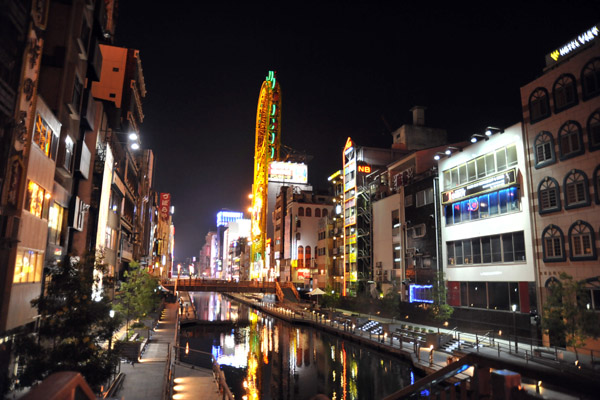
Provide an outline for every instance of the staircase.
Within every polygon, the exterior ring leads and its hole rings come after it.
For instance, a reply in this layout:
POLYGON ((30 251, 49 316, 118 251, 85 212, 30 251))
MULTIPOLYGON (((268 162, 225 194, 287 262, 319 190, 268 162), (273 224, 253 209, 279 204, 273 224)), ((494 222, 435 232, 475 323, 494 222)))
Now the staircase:
POLYGON ((448 353, 452 353, 459 348, 459 346, 462 348, 475 348, 474 344, 467 342, 463 340, 452 339, 447 342, 444 345, 440 346, 440 350, 444 351, 448 353))

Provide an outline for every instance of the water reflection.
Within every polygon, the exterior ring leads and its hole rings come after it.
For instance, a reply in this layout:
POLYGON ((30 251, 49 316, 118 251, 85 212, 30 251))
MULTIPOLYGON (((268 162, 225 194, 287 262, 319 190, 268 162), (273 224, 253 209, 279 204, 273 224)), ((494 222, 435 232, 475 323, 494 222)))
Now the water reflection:
POLYGON ((322 393, 335 400, 375 399, 382 398, 411 383, 415 379, 411 365, 389 357, 311 328, 291 325, 215 293, 194 293, 193 297, 198 313, 197 318, 214 323, 183 329, 182 334, 194 349, 212 353, 223 368, 229 385, 236 398, 249 400, 260 399, 308 399, 317 394, 322 393))

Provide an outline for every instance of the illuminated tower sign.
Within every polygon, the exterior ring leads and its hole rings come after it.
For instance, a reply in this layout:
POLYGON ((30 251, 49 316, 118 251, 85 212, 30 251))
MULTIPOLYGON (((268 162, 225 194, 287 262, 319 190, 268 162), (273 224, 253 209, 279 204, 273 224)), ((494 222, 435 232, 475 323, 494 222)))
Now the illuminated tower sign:
POLYGON ((270 71, 261 87, 257 111, 255 141, 254 170, 254 179, 252 191, 251 224, 251 264, 250 279, 258 279, 263 277, 263 269, 265 265, 267 216, 268 174, 269 164, 273 161, 279 161, 280 137, 281 102, 281 93, 279 84, 276 79, 275 72, 270 71))
POLYGON ((344 198, 343 208, 344 228, 344 281, 342 294, 345 296, 350 293, 355 294, 355 287, 358 279, 357 272, 357 234, 356 230, 357 200, 356 196, 357 188, 356 181, 357 167, 356 152, 352 140, 348 138, 343 151, 343 166, 344 164, 343 176, 344 188, 343 186, 344 198))

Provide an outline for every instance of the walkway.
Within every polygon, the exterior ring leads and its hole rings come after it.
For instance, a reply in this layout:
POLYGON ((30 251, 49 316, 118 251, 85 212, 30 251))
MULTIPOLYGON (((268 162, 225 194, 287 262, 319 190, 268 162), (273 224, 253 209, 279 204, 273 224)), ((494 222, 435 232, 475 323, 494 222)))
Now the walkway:
MULTIPOLYGON (((439 333, 446 333, 463 342, 461 348, 449 350, 431 350, 422 340, 415 341, 407 331, 408 335, 401 335, 397 330, 401 330, 402 323, 397 320, 364 314, 353 313, 347 310, 334 309, 335 317, 331 319, 325 310, 320 313, 309 310, 307 304, 262 302, 239 295, 227 294, 244 303, 292 323, 302 323, 378 349, 411 360, 414 366, 429 374, 447 366, 450 355, 456 357, 472 352, 496 362, 499 369, 515 369, 523 371, 523 387, 536 391, 535 385, 528 384, 525 373, 536 381, 543 380, 547 384, 551 382, 561 386, 589 390, 600 381, 600 372, 589 355, 579 355, 579 362, 576 364, 576 356, 573 352, 563 351, 558 355, 558 359, 554 361, 554 353, 548 349, 535 347, 527 343, 518 343, 519 352, 515 352, 514 343, 504 339, 485 337, 455 330, 439 329, 439 333), (370 334, 357 328, 368 320, 376 321, 388 325, 390 334, 370 334), (538 355, 541 350, 543 357, 531 357, 534 349, 538 355)), ((438 332, 438 328, 410 323, 415 328, 438 332)), ((557 394, 545 387, 541 396, 548 399, 557 394)), ((460 379, 467 378, 468 370, 456 377, 460 379)), ((561 393, 561 399, 570 399, 568 395, 561 393)))
MULTIPOLYGON (((158 323, 138 363, 131 364, 126 362, 121 362, 121 372, 126 375, 122 385, 115 398, 126 400, 160 400, 165 399, 169 383, 167 377, 169 358, 175 341, 177 314, 179 306, 177 303, 167 303, 158 323)), ((175 363, 173 373, 176 380, 174 385, 180 385, 178 393, 180 399, 189 399, 200 398, 210 400, 216 400, 220 398, 218 387, 211 370, 198 368, 192 369, 184 365, 175 363)))

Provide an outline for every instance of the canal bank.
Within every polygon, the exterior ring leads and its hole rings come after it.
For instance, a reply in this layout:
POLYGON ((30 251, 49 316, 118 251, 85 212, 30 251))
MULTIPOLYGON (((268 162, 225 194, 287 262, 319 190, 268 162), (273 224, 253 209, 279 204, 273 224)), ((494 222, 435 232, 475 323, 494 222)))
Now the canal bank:
MULTIPOLYGON (((456 360, 468 354, 475 354, 481 365, 485 365, 492 369, 503 369, 518 372, 522 379, 522 387, 534 392, 540 392, 539 382, 543 382, 542 398, 560 393, 560 398, 592 398, 600 387, 597 383, 600 375, 594 368, 591 360, 579 355, 579 361, 574 353, 565 351, 559 354, 550 354, 547 349, 535 347, 525 343, 519 343, 517 352, 510 341, 496 338, 484 337, 454 330, 441 329, 413 324, 410 331, 406 328, 408 324, 384 318, 369 318, 343 310, 310 310, 308 304, 286 302, 280 303, 264 301, 257 295, 230 294, 226 296, 291 324, 305 325, 337 336, 354 343, 410 362, 414 368, 428 375, 434 374, 447 366, 451 360, 456 360), (361 330, 360 327, 375 319, 386 329, 380 333, 375 334, 361 330), (448 347, 439 347, 441 337, 451 338, 452 345, 448 347), (578 389, 580 397, 568 395, 578 389)), ((472 381, 473 369, 471 368, 450 378, 449 382, 472 381)))

